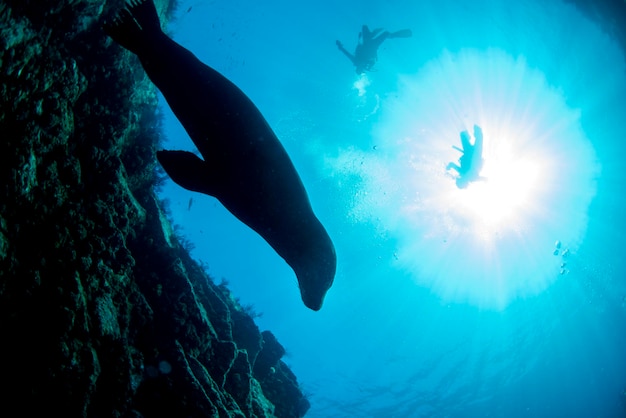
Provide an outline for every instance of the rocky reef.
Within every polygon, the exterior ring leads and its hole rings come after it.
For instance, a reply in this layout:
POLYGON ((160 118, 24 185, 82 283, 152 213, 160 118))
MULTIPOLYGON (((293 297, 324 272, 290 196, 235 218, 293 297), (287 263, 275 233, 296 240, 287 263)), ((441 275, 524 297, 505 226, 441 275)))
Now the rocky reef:
MULTIPOLYGON (((10 0, 0 1, 0 153, 3 162, 0 166, 0 320, 4 388, 0 393, 0 416, 130 417, 301 417, 310 407, 290 369, 280 360, 285 351, 269 331, 261 332, 224 285, 216 285, 180 244, 154 191, 161 180, 155 166, 154 152, 160 140, 156 92, 135 57, 107 39, 100 25, 125 5, 123 0, 58 0, 52 1, 10 0)), ((155 2, 165 21, 173 6, 169 0, 155 2)))

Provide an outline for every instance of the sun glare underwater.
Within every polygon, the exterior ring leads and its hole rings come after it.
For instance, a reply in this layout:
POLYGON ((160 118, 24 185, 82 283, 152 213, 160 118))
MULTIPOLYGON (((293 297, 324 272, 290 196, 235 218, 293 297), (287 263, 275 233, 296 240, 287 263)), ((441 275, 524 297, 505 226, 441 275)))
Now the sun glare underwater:
MULTIPOLYGON (((293 271, 260 237, 226 211, 218 201, 168 183, 164 188, 175 220, 195 246, 191 255, 205 262, 213 279, 226 278, 233 295, 263 315, 254 319, 260 329, 269 329, 291 354, 285 358, 311 399, 310 417, 622 416, 626 405, 624 347, 624 235, 624 99, 626 92, 626 69, 623 51, 611 35, 570 3, 561 1, 313 2, 288 3, 204 2, 185 0, 174 28, 180 43, 237 84, 259 108, 294 162, 315 212, 333 240, 337 254, 337 275, 319 313, 303 307, 293 271), (353 52, 362 24, 391 31, 411 28, 413 37, 384 41, 374 71, 358 76, 352 63, 337 50, 336 39, 353 52), (474 136, 474 126, 482 128, 484 144, 481 180, 459 189, 447 164, 459 162, 462 131, 474 136)), ((196 150, 171 111, 167 119, 168 149, 196 150)))
MULTIPOLYGON (((482 308, 503 309, 514 299, 535 294, 543 290, 560 275, 568 274, 567 255, 576 249, 586 231, 588 207, 595 194, 595 180, 599 171, 593 147, 581 128, 579 110, 568 108, 561 93, 549 85, 541 72, 528 66, 523 57, 514 57, 499 49, 482 51, 468 49, 455 53, 445 52, 423 66, 418 74, 401 78, 397 97, 388 100, 373 133, 373 145, 367 150, 350 147, 327 159, 328 169, 357 182, 350 208, 352 220, 374 222, 398 241, 398 249, 394 256, 395 267, 408 271, 419 284, 431 288, 445 300, 471 303, 482 308), (460 153, 452 147, 460 145, 459 133, 463 130, 473 133, 473 124, 482 127, 484 140, 482 180, 471 183, 467 189, 458 189, 450 172, 446 172, 447 163, 458 159, 460 153)), ((369 84, 365 76, 354 83, 360 97, 369 84)))

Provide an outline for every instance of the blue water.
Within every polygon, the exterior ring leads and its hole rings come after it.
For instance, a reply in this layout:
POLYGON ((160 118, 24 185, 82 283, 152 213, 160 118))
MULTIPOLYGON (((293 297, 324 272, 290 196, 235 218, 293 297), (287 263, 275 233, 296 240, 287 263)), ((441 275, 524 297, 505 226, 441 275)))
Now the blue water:
MULTIPOLYGON (((287 358, 312 406, 307 417, 626 417, 626 286, 624 169, 626 67, 623 54, 608 34, 569 5, 556 1, 337 2, 328 0, 292 2, 273 0, 268 2, 184 0, 169 30, 176 40, 237 84, 258 106, 283 143, 301 175, 314 209, 334 240, 338 256, 338 274, 321 311, 313 313, 302 305, 294 274, 261 238, 229 214, 215 199, 167 184, 161 196, 170 200, 174 221, 195 245, 192 255, 205 263, 217 281, 224 277, 243 305, 253 305, 260 328, 271 330, 286 348, 287 358), (478 124, 484 129, 487 182, 459 191, 444 166, 458 158, 459 132, 478 124), (362 24, 391 30, 412 29, 412 39, 389 39, 381 46, 375 71, 360 77, 334 44, 337 39, 353 51, 362 24)), ((167 148, 194 150, 193 145, 165 105, 167 148)))

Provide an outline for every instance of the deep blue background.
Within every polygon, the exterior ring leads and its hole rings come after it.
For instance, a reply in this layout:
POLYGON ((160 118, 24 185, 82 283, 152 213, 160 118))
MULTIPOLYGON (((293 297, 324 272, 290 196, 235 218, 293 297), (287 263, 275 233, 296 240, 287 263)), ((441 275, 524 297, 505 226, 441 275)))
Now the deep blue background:
MULTIPOLYGON (((339 259, 337 279, 321 312, 313 313, 302 305, 293 273, 264 241, 224 210, 215 199, 168 185, 161 196, 170 200, 175 222, 196 246, 193 256, 206 262, 215 279, 227 278, 235 295, 262 315, 257 321, 261 328, 273 331, 289 352, 284 360, 292 367, 312 404, 309 417, 621 417, 626 415, 626 284, 624 221, 626 176, 623 171, 626 76, 624 58, 610 38, 571 6, 555 1, 520 2, 498 1, 344 1, 216 1, 184 0, 169 31, 176 40, 237 84, 256 103, 287 149, 301 174, 314 208, 335 242, 339 259), (354 201, 362 197, 364 183, 329 168, 327 161, 349 147, 370 151, 377 143, 376 134, 389 119, 384 112, 396 98, 406 96, 399 79, 411 79, 445 51, 454 55, 468 49, 480 54, 494 47, 513 58, 524 57, 527 67, 544 76, 548 87, 559 93, 568 107, 580 112, 580 122, 601 170, 593 179, 596 189, 578 240, 571 243, 566 275, 555 272, 537 292, 514 297, 498 308, 440 294, 413 270, 401 268, 394 262, 407 237, 398 237, 398 226, 387 225, 384 217, 354 215, 354 201), (335 49, 337 38, 351 51, 363 23, 392 30, 412 28, 413 38, 387 41, 379 52, 379 61, 363 96, 353 87, 358 78, 348 60, 335 49)), ((165 106, 168 148, 193 149, 193 145, 165 106)), ((415 253, 415 266, 428 265, 431 255, 415 253)), ((546 245, 529 236, 523 244, 535 249, 546 245)), ((436 282, 446 282, 446 268, 439 266, 436 282)), ((567 137, 550 149, 569 149, 567 137)), ((525 255, 513 251, 503 263, 525 255)), ((567 224, 570 214, 563 210, 559 219, 567 224)), ((455 133, 465 126, 450 122, 455 133)), ((529 278, 541 268, 529 267, 529 278)), ((448 138, 446 148, 458 139, 448 138)))

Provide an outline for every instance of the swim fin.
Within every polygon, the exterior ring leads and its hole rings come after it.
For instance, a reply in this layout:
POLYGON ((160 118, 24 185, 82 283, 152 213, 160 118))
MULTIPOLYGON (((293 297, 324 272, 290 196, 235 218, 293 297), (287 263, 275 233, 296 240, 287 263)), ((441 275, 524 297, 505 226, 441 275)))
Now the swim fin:
POLYGON ((403 29, 405 30, 400 30, 389 34, 389 38, 408 38, 412 37, 412 31, 409 29, 403 29))

